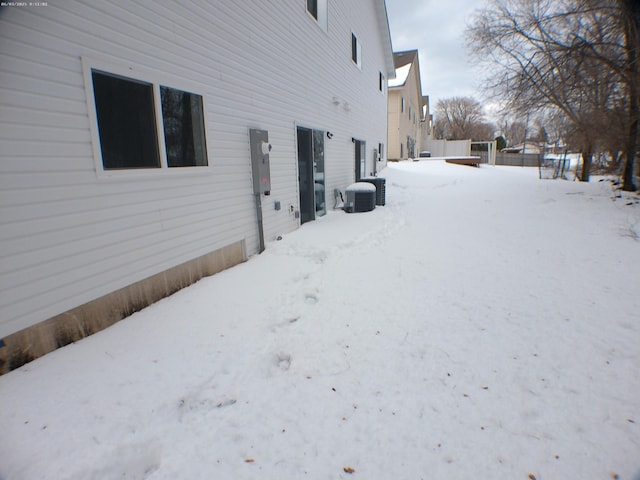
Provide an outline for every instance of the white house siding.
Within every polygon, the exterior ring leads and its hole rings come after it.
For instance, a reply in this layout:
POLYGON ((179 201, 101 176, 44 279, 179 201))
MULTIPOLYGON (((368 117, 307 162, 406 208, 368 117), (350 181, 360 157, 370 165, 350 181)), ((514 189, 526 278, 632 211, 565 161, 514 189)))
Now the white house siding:
POLYGON ((44 7, 1 7, 0 20, 0 338, 123 287, 234 242, 245 241, 249 256, 259 249, 249 154, 248 128, 268 129, 271 145, 271 196, 262 198, 266 241, 298 228, 299 220, 289 212, 289 204, 298 210, 296 125, 331 131, 334 139, 325 139, 326 189, 329 208, 334 187, 343 189, 354 180, 353 137, 367 141, 367 171, 373 171, 372 149, 386 142, 386 96, 378 90, 379 71, 389 76, 388 35, 380 31, 376 10, 383 1, 371 0, 329 1, 328 33, 323 31, 306 11, 304 0, 284 2, 190 1, 157 0, 117 2, 64 0, 44 7), (83 69, 83 58, 86 68, 93 66, 138 78, 200 94, 204 97, 206 137, 209 167, 129 172, 107 175, 96 168, 95 145, 83 69), (362 71, 351 62, 351 31, 356 33, 362 46, 362 71), (283 208, 276 212, 274 202, 280 201, 283 208))

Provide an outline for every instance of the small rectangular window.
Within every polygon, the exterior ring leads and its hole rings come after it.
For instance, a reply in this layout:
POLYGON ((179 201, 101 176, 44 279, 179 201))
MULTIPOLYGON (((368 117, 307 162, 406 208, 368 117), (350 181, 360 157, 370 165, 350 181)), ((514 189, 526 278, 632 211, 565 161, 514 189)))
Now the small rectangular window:
POLYGON ((382 72, 379 72, 379 90, 380 92, 384 92, 384 86, 385 78, 382 72))
POLYGON ((318 18, 318 0, 307 0, 307 9, 310 14, 317 20, 318 18))
POLYGON ((160 168, 160 163, 152 84, 108 74, 93 70, 92 77, 103 166, 105 170, 117 169, 160 168))
POLYGON ((353 32, 352 35, 351 47, 352 55, 352 60, 360 69, 362 64, 361 51, 361 46, 355 34, 353 32))
POLYGON ((306 7, 308 12, 317 22, 320 27, 326 32, 328 25, 328 9, 327 0, 306 0, 306 7))
POLYGON ((160 88, 167 163, 168 167, 203 166, 208 166, 204 126, 204 120, 202 96, 167 87, 161 86, 160 88))
POLYGON ((404 97, 401 97, 401 113, 404 113, 405 109, 405 106, 404 97))
POLYGON ((356 63, 357 63, 357 37, 352 32, 352 61, 356 63))

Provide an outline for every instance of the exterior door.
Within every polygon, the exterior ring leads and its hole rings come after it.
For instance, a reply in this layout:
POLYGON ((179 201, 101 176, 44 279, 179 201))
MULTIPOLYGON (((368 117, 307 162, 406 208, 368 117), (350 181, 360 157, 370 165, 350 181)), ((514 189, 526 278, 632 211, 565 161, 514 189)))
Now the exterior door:
POLYGON ((300 216, 301 224, 311 221, 315 219, 314 190, 313 157, 313 137, 312 130, 304 128, 298 127, 297 132, 298 156, 298 178, 299 186, 300 216))
POLYGON ((324 166, 324 131, 298 127, 297 131, 299 186, 300 204, 301 224, 313 220, 318 216, 326 215, 325 173, 324 166))
POLYGON ((325 132, 320 130, 313 130, 312 134, 313 138, 313 170, 314 190, 315 212, 316 216, 322 216, 326 214, 325 176, 324 147, 324 140, 325 132))
POLYGON ((355 172, 355 181, 358 182, 362 178, 366 176, 366 163, 365 148, 366 142, 359 140, 354 140, 354 144, 355 172))

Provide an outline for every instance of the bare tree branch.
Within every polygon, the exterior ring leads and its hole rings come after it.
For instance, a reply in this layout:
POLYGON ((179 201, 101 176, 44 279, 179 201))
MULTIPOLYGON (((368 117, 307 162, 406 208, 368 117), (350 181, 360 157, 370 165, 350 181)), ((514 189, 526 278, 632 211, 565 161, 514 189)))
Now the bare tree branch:
MULTIPOLYGON (((575 148, 580 149, 586 158, 582 179, 589 180, 589 156, 598 149, 611 148, 610 137, 620 138, 625 135, 607 134, 610 125, 621 126, 628 136, 619 146, 633 167, 638 135, 638 31, 640 8, 636 0, 489 0, 487 8, 480 10, 467 30, 471 50, 477 59, 492 68, 496 73, 487 80, 486 89, 494 101, 499 100, 503 111, 516 116, 533 116, 551 112, 555 115, 561 114, 572 127, 565 129, 575 148)), ((624 180, 634 188, 632 171, 629 177, 624 180)))

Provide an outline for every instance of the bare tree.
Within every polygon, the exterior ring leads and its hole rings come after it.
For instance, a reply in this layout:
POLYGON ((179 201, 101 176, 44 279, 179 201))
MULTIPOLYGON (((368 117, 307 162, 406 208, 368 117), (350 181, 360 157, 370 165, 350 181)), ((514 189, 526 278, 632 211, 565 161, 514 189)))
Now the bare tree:
POLYGON ((499 129, 507 144, 507 146, 512 146, 524 143, 527 127, 526 123, 518 120, 513 120, 503 116, 499 124, 499 129))
POLYGON ((474 125, 472 130, 471 139, 475 141, 486 141, 493 140, 495 136, 496 130, 496 126, 490 122, 486 121, 484 122, 480 122, 474 125))
POLYGON ((543 117, 539 116, 534 121, 529 134, 529 138, 537 144, 541 146, 545 146, 549 140, 549 135, 545 126, 545 122, 543 117))
POLYGON ((575 147, 581 150, 585 159, 581 179, 587 181, 589 177, 592 154, 603 147, 607 123, 614 117, 627 133, 623 147, 631 173, 625 173, 625 189, 633 189, 633 170, 638 132, 638 91, 637 58, 638 6, 636 0, 489 0, 489 7, 478 12, 473 24, 469 28, 471 46, 479 58, 485 59, 498 68, 495 76, 489 80, 488 89, 503 98, 505 109, 519 115, 535 115, 541 112, 552 111, 564 117, 572 127, 569 137, 575 147), (625 13, 634 13, 635 23, 625 13))
POLYGON ((433 130, 433 134, 434 138, 439 139, 444 139, 448 138, 448 134, 447 123, 446 119, 436 113, 434 117, 433 130))
POLYGON ((626 61, 623 67, 623 72, 625 77, 628 97, 628 132, 625 147, 626 158, 623 175, 623 189, 629 191, 635 191, 637 187, 634 183, 634 166, 638 148, 638 141, 640 114, 640 101, 639 97, 640 81, 640 68, 638 64, 640 53, 640 3, 636 0, 617 0, 622 8, 622 14, 623 30, 626 61))
POLYGON ((478 101, 471 97, 452 97, 439 100, 436 105, 435 118, 435 131, 437 138, 444 138, 452 140, 468 139, 479 140, 485 140, 493 138, 493 132, 494 128, 486 119, 481 105, 478 101))

